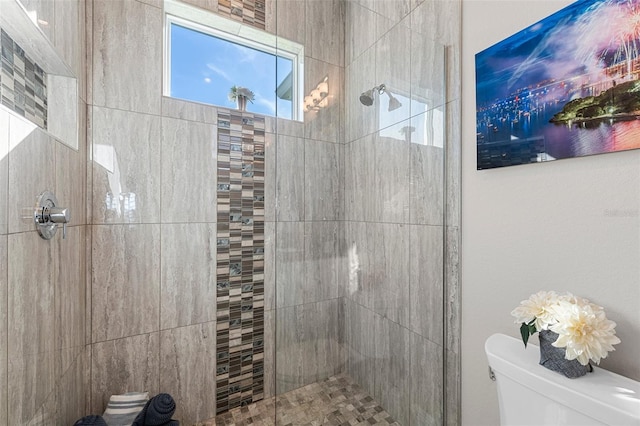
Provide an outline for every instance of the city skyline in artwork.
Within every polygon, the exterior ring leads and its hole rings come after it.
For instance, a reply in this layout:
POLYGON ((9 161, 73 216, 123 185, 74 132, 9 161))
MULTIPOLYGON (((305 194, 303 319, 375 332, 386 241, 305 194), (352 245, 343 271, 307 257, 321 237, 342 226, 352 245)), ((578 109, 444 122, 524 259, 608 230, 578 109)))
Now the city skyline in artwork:
POLYGON ((476 91, 477 169, 485 169, 538 162, 640 148, 640 0, 580 0, 504 40, 476 54, 476 91))

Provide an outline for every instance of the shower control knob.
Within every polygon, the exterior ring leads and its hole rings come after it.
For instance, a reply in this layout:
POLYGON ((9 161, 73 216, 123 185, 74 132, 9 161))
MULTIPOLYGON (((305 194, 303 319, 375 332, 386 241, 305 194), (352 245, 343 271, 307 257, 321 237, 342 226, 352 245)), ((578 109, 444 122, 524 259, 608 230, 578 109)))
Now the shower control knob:
POLYGON ((63 238, 66 238, 66 224, 71 220, 69 208, 57 207, 57 199, 51 191, 44 191, 37 199, 33 217, 38 233, 43 239, 51 239, 55 234, 59 223, 63 225, 63 238))
POLYGON ((60 223, 67 224, 70 220, 70 213, 68 208, 53 207, 49 209, 49 221, 56 223, 60 223))

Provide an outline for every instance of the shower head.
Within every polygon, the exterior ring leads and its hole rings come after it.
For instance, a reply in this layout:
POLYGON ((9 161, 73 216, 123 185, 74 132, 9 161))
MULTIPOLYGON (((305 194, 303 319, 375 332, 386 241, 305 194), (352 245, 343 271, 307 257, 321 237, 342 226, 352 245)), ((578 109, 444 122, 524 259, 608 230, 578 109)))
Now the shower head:
POLYGON ((401 107, 402 105, 390 92, 386 87, 385 84, 379 84, 381 85, 373 87, 373 88, 362 93, 359 98, 361 103, 366 106, 371 106, 374 101, 374 95, 376 91, 380 95, 386 93, 389 98, 389 102, 388 111, 392 111, 401 107))
POLYGON ((366 106, 371 106, 373 103, 374 98, 373 97, 374 88, 366 91, 361 94, 359 99, 362 104, 366 106))
POLYGON ((386 93, 389 97, 389 102, 388 111, 392 111, 397 109, 401 107, 402 105, 400 101, 396 98, 388 91, 386 91, 386 93))

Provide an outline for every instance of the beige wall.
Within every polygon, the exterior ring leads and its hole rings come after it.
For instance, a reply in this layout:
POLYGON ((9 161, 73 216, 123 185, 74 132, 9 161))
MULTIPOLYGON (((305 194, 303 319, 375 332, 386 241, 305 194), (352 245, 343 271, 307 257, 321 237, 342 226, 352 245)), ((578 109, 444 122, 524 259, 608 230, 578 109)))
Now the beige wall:
MULTIPOLYGON (((39 45, 52 46, 55 52, 78 77, 80 135, 78 150, 72 149, 47 133, 32 126, 4 109, 0 110, 0 342, 0 424, 71 424, 87 410, 85 404, 88 386, 88 354, 85 350, 86 325, 85 320, 86 253, 86 171, 87 159, 85 121, 86 82, 84 78, 84 1, 24 1, 25 9, 38 12, 44 36, 39 45), (61 229, 52 240, 41 239, 32 220, 21 218, 26 213, 32 215, 36 197, 45 190, 54 191, 60 205, 70 208, 71 220, 66 239, 62 239, 61 229)), ((28 55, 38 63, 43 59, 34 56, 29 45, 22 45, 28 55)), ((70 121, 65 126, 76 125, 70 121)))
POLYGON ((495 383, 489 380, 483 345, 487 337, 496 332, 518 337, 518 328, 510 315, 511 310, 532 293, 542 289, 568 291, 587 298, 604 307, 609 318, 617 322, 617 333, 622 342, 600 365, 605 368, 640 381, 640 341, 637 337, 640 331, 640 154, 637 150, 476 172, 474 54, 560 9, 571 2, 565 1, 463 1, 463 140, 462 201, 463 205, 462 276, 463 283, 462 378, 463 425, 498 425, 498 410, 495 383))

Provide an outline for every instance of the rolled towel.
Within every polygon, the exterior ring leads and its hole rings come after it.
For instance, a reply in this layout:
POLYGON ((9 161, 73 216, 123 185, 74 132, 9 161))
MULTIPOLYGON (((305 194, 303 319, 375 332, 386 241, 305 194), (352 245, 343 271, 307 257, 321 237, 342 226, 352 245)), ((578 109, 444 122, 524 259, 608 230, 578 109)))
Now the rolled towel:
POLYGON ((126 392, 128 393, 117 395, 112 395, 102 416, 107 425, 112 426, 130 426, 134 420, 144 407, 149 400, 149 392, 126 392))
POLYGON ((174 414, 176 407, 174 399, 168 394, 162 393, 151 398, 133 422, 132 426, 161 426, 170 425, 172 415, 174 414))
POLYGON ((107 426, 107 424, 101 415, 90 415, 82 418, 76 421, 73 426, 107 426))

